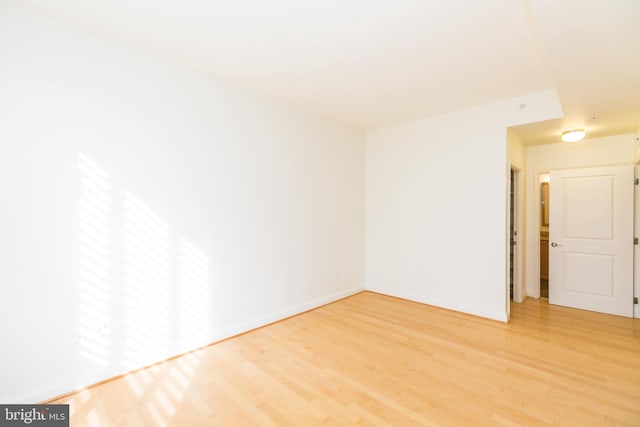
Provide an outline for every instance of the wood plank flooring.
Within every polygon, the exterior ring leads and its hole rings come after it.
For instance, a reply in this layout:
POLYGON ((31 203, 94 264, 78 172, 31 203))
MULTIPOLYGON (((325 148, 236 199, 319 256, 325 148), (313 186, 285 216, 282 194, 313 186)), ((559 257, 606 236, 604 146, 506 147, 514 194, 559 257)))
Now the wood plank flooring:
POLYGON ((72 426, 315 426, 336 425, 406 426, 477 425, 524 426, 553 425, 580 426, 640 426, 640 321, 547 305, 546 301, 529 299, 524 304, 513 304, 510 325, 367 292, 354 296, 61 399, 54 403, 70 403, 72 426))

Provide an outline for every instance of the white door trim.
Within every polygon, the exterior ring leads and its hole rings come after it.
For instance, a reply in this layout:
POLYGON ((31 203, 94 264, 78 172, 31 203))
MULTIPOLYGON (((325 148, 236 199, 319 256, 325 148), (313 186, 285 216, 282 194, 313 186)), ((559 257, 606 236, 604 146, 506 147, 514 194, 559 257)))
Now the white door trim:
MULTIPOLYGON (((640 298, 640 245, 634 245, 634 297, 640 298)), ((634 190, 634 237, 640 237, 640 185, 635 185, 634 190)), ((640 304, 634 304, 634 318, 640 318, 640 304)), ((634 166, 634 177, 640 177, 640 166, 634 166)))

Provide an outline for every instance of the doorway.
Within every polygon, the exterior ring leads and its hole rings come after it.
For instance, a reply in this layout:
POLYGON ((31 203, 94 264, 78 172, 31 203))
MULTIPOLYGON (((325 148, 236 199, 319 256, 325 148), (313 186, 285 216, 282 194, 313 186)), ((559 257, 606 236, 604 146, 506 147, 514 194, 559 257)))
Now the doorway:
POLYGON ((633 317, 633 229, 634 175, 633 166, 623 165, 573 169, 551 170, 553 190, 550 194, 549 223, 553 225, 549 230, 549 303, 628 317, 633 317))
POLYGON ((509 226, 508 230, 509 240, 508 275, 508 297, 509 301, 522 302, 523 291, 521 288, 521 278, 520 273, 521 269, 520 232, 519 188, 520 184, 520 170, 514 167, 510 167, 509 194, 509 211, 508 216, 509 226))

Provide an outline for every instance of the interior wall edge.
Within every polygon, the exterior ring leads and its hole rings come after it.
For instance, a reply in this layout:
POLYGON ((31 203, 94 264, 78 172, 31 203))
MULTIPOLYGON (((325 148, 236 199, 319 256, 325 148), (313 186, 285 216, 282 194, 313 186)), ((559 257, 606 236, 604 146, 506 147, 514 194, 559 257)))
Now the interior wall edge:
POLYGON ((412 292, 405 292, 394 290, 390 290, 383 287, 368 285, 365 290, 366 291, 397 298, 434 307, 435 308, 449 310, 457 313, 464 314, 501 322, 508 323, 507 313, 498 311, 496 312, 491 312, 483 310, 478 310, 477 307, 470 307, 466 305, 456 305, 452 304, 448 301, 427 298, 412 292))

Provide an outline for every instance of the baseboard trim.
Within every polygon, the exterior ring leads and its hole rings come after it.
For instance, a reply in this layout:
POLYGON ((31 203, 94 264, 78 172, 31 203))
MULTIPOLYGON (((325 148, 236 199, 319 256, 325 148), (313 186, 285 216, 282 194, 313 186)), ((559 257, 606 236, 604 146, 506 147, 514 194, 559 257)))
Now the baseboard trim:
POLYGON ((365 291, 364 287, 358 286, 324 296, 315 299, 272 314, 255 318, 249 321, 220 330, 214 333, 211 341, 207 344, 166 358, 151 364, 102 379, 87 379, 83 385, 78 386, 77 382, 53 385, 44 387, 36 391, 15 395, 6 399, 6 403, 30 403, 34 402, 49 403, 59 400, 84 390, 94 388, 129 375, 167 362, 183 356, 268 326, 342 300, 365 291))
POLYGON ((439 301, 432 301, 413 295, 406 293, 391 292, 377 288, 371 287, 367 287, 365 291, 369 292, 400 299, 425 305, 436 308, 453 312, 472 316, 503 323, 508 323, 507 313, 506 312, 501 316, 494 315, 496 314, 477 311, 473 311, 460 307, 449 305, 439 301))

